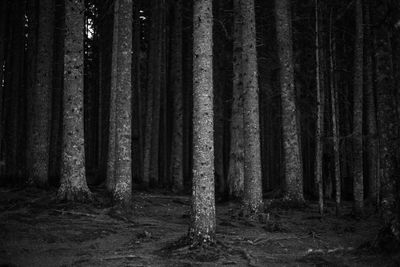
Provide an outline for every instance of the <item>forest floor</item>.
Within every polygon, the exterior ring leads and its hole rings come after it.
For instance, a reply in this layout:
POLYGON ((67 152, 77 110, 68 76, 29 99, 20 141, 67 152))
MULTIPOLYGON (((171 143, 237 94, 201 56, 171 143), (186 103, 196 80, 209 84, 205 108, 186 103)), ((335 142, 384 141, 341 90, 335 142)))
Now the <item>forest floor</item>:
POLYGON ((318 216, 316 203, 310 203, 303 210, 292 210, 272 204, 261 221, 253 222, 238 216, 239 203, 226 202, 217 204, 217 237, 219 241, 215 248, 191 251, 187 248, 172 249, 174 243, 187 233, 189 220, 190 202, 189 196, 179 196, 158 192, 149 193, 141 192, 134 192, 134 206, 131 216, 113 212, 109 199, 101 189, 94 189, 95 202, 87 204, 78 204, 56 203, 55 198, 56 191, 42 191, 34 188, 18 189, 0 189, 0 266, 400 266, 400 258, 375 252, 366 245, 376 237, 380 224, 377 216, 372 213, 363 220, 357 220, 350 215, 350 203, 345 204, 343 215, 339 218, 335 217, 333 207, 328 207, 328 213, 322 218, 318 216))

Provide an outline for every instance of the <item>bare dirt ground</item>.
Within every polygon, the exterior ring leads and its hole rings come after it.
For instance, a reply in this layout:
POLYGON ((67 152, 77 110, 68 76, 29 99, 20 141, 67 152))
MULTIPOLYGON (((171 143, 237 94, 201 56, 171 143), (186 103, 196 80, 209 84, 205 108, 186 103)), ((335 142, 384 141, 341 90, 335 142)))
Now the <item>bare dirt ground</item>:
POLYGON ((4 189, 0 190, 0 266, 400 266, 400 258, 375 252, 365 246, 366 242, 374 240, 379 228, 379 221, 374 214, 363 220, 357 220, 351 217, 349 203, 339 219, 334 216, 333 208, 328 208, 328 214, 322 218, 318 217, 316 204, 311 203, 303 210, 288 210, 283 207, 269 208, 259 222, 253 222, 238 216, 239 204, 229 202, 217 204, 217 237, 219 241, 214 249, 199 249, 192 251, 188 248, 172 249, 172 244, 187 233, 189 220, 190 200, 189 196, 178 196, 170 194, 134 192, 134 205, 132 214, 128 215, 115 212, 111 209, 110 201, 100 189, 94 190, 95 202, 88 204, 76 204, 56 203, 55 198, 55 191, 43 191, 31 188, 25 189, 4 189))

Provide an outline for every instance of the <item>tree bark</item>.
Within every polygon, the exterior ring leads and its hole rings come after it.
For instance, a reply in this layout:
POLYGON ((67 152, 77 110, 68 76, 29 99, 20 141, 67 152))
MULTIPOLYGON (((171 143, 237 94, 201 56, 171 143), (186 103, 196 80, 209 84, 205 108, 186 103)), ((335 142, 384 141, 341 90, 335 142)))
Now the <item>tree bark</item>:
POLYGON ((189 237, 194 244, 213 242, 215 238, 216 224, 214 182, 214 153, 213 130, 213 75, 212 71, 213 61, 213 44, 212 31, 213 25, 212 4, 212 0, 195 0, 194 4, 193 23, 194 30, 193 33, 193 79, 193 170, 192 205, 191 225, 189 232, 189 237))
POLYGON ((244 129, 243 133, 244 157, 244 192, 243 201, 245 211, 251 213, 257 213, 261 211, 263 206, 262 193, 261 161, 260 142, 259 102, 258 73, 257 62, 256 39, 255 19, 254 0, 241 0, 241 9, 243 21, 242 36, 242 42, 243 48, 242 61, 243 97, 243 122, 244 129))
POLYGON ((290 1, 286 0, 275 0, 275 5, 278 51, 280 66, 280 80, 281 90, 283 139, 284 161, 285 183, 285 199, 301 202, 304 202, 303 189, 303 170, 300 155, 300 144, 298 132, 297 112, 294 82, 293 51, 290 8, 290 1))
POLYGON ((363 15, 362 0, 356 0, 356 28, 355 47, 354 70, 354 91, 353 98, 354 96, 353 117, 353 183, 354 209, 355 213, 359 215, 363 213, 364 199, 363 176, 363 142, 362 140, 363 130, 363 66, 363 15))
POLYGON ((339 124, 338 95, 336 84, 335 65, 336 51, 336 47, 333 38, 333 28, 332 13, 330 19, 330 34, 329 38, 330 60, 330 84, 331 106, 332 134, 333 138, 334 167, 335 179, 335 191, 336 215, 339 216, 340 214, 341 198, 341 179, 340 158, 339 135, 340 137, 339 124))
POLYGON ((83 32, 84 26, 84 0, 69 0, 65 2, 65 40, 64 73, 63 113, 63 143, 61 177, 61 182, 57 197, 61 200, 74 201, 86 201, 90 196, 90 192, 86 182, 85 163, 83 105, 83 70, 84 48, 83 42, 84 38, 83 32))
POLYGON ((230 139, 230 151, 228 175, 228 182, 229 194, 235 198, 241 199, 243 197, 244 185, 244 176, 243 133, 243 84, 242 77, 243 65, 242 58, 243 48, 242 39, 243 41, 242 32, 243 17, 241 10, 240 0, 234 0, 234 10, 233 39, 233 90, 232 111, 230 127, 231 138, 230 139))
POLYGON ((118 72, 118 63, 117 65, 118 57, 119 42, 118 38, 120 37, 118 33, 120 19, 119 21, 119 0, 115 0, 114 3, 113 31, 113 43, 112 45, 113 49, 111 61, 111 85, 109 109, 109 133, 107 165, 107 169, 106 184, 107 189, 110 193, 114 192, 115 186, 115 174, 116 152, 116 96, 117 92, 118 72))
POLYGON ((365 38, 367 42, 365 46, 366 47, 365 78, 366 103, 367 107, 366 109, 367 113, 367 129, 368 137, 367 141, 368 169, 368 197, 371 203, 377 203, 377 193, 378 185, 377 187, 378 165, 378 147, 377 130, 376 113, 375 100, 374 85, 373 76, 374 78, 373 69, 373 63, 372 59, 374 51, 371 30, 370 6, 369 1, 367 1, 365 15, 365 24, 367 25, 365 38))
POLYGON ((115 150, 114 177, 115 185, 113 193, 114 202, 118 205, 126 206, 130 204, 132 187, 132 161, 131 148, 132 131, 131 127, 132 123, 132 113, 131 100, 132 96, 131 81, 132 47, 132 28, 133 24, 132 9, 132 0, 116 0, 115 4, 118 4, 118 14, 115 19, 118 19, 117 35, 117 50, 112 52, 116 54, 116 81, 113 83, 116 85, 115 100, 115 150))

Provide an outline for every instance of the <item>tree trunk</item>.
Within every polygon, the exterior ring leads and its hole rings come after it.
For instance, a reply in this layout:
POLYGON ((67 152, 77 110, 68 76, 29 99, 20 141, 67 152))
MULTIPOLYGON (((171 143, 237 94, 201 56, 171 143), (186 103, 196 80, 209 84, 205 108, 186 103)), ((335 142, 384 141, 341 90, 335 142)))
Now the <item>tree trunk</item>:
POLYGON ((297 112, 294 83, 293 52, 290 6, 290 1, 286 0, 275 0, 275 5, 278 51, 280 66, 280 80, 281 90, 282 112, 283 142, 285 182, 286 182, 285 197, 286 199, 300 202, 304 202, 303 189, 303 169, 301 164, 300 151, 300 145, 298 133, 297 112))
POLYGON ((395 92, 393 76, 392 53, 389 36, 386 28, 376 30, 378 48, 376 56, 377 97, 377 108, 379 144, 379 177, 381 193, 381 207, 384 213, 388 210, 390 211, 392 206, 394 205, 395 198, 394 193, 395 188, 396 166, 396 144, 398 136, 398 130, 396 124, 397 117, 396 110, 395 92))
POLYGON ((131 128, 132 122, 132 114, 131 99, 132 95, 131 82, 132 46, 132 28, 133 24, 132 9, 132 0, 118 0, 114 3, 118 5, 118 14, 115 19, 118 19, 116 36, 117 34, 117 50, 112 52, 116 54, 116 81, 113 83, 116 85, 115 100, 115 150, 114 177, 115 185, 113 193, 113 198, 116 204, 126 206, 130 204, 132 187, 132 166, 131 143, 132 132, 131 128))
POLYGON ((154 90, 154 86, 155 68, 157 57, 156 53, 157 49, 157 20, 155 12, 158 6, 158 1, 153 1, 153 7, 151 17, 151 22, 149 46, 148 73, 147 86, 146 90, 147 96, 145 118, 144 143, 144 154, 143 181, 143 185, 146 189, 150 183, 150 173, 151 163, 150 159, 151 155, 151 149, 153 117, 154 90))
POLYGON ((183 117, 182 74, 182 4, 182 0, 174 0, 173 9, 174 14, 173 19, 171 49, 171 72, 170 70, 172 85, 173 99, 172 130, 171 165, 172 185, 174 191, 183 191, 183 117))
POLYGON ((53 61, 54 19, 54 5, 53 0, 40 1, 39 10, 39 20, 37 61, 36 84, 33 92, 32 105, 32 131, 31 150, 30 152, 32 156, 31 175, 37 185, 42 187, 48 185, 49 167, 49 153, 51 122, 51 101, 53 61))
POLYGON ((242 73, 243 69, 242 64, 242 58, 243 48, 242 39, 243 41, 242 32, 243 16, 241 11, 240 0, 234 0, 234 21, 233 28, 234 26, 233 55, 233 92, 232 111, 230 127, 231 136, 230 141, 230 151, 228 175, 228 182, 229 194, 235 198, 242 198, 244 189, 244 176, 243 133, 243 88, 242 73))
POLYGON ((362 137, 363 133, 362 129, 363 123, 363 15, 362 0, 356 0, 356 28, 355 47, 354 70, 354 87, 353 127, 353 184, 354 206, 355 213, 359 215, 363 212, 364 201, 363 174, 363 146, 362 137))
POLYGON ((340 134, 339 127, 339 119, 338 100, 338 96, 336 84, 335 65, 336 51, 336 47, 333 38, 333 29, 332 13, 330 19, 330 34, 329 38, 330 60, 330 83, 331 105, 331 112, 332 128, 333 144, 334 162, 335 184, 335 188, 336 194, 335 193, 336 212, 337 217, 340 215, 341 197, 341 178, 340 159, 339 138, 340 134))
POLYGON ((251 213, 257 213, 261 211, 263 206, 262 195, 261 161, 260 142, 259 109, 257 56, 256 47, 255 13, 254 6, 254 0, 241 0, 241 9, 243 21, 242 36, 242 42, 243 52, 242 57, 243 101, 243 120, 244 129, 243 133, 244 159, 244 192, 243 201, 245 211, 251 213))
POLYGON ((193 87, 193 176, 192 207, 191 224, 189 232, 189 236, 194 244, 198 244, 211 242, 215 239, 216 223, 215 205, 214 184, 214 153, 213 130, 213 75, 212 71, 213 61, 213 55, 212 50, 213 44, 212 31, 213 25, 212 4, 212 0, 195 0, 194 5, 193 24, 194 28, 193 35, 194 40, 193 45, 193 87))
POLYGON ((115 174, 116 152, 116 100, 118 77, 117 78, 118 72, 118 56, 119 42, 118 38, 120 37, 118 33, 119 31, 119 6, 119 0, 115 0, 114 3, 113 33, 113 39, 112 50, 113 48, 111 63, 111 82, 109 118, 109 134, 108 149, 107 166, 106 187, 109 192, 113 193, 115 189, 115 174))
POLYGON ((84 25, 84 0, 69 0, 65 2, 65 37, 64 76, 63 111, 63 143, 61 177, 61 184, 58 193, 59 200, 76 201, 85 201, 90 196, 90 192, 86 182, 85 163, 83 105, 83 71, 84 47, 83 43, 84 37, 83 33, 84 25))
POLYGON ((318 0, 315 0, 315 44, 316 48, 315 52, 316 62, 316 82, 317 100, 316 98, 317 106, 316 135, 315 154, 315 169, 314 173, 315 177, 315 183, 317 190, 318 194, 319 212, 322 216, 324 207, 323 198, 323 184, 322 180, 323 176, 323 146, 322 139, 324 132, 324 108, 325 104, 324 87, 325 86, 322 78, 323 74, 320 63, 321 57, 320 51, 322 47, 320 39, 319 16, 319 7, 318 0))
POLYGON ((377 129, 376 114, 375 99, 373 75, 373 63, 372 59, 374 51, 373 46, 371 31, 370 5, 368 2, 366 5, 365 17, 365 24, 367 25, 366 34, 365 38, 367 42, 366 46, 366 52, 365 73, 366 101, 367 109, 366 107, 367 115, 367 127, 368 137, 367 141, 368 157, 368 197, 371 203, 377 203, 377 193, 378 185, 377 187, 378 165, 378 148, 377 129))
MULTIPOLYGON (((33 149, 32 147, 33 127, 32 118, 34 114, 33 109, 34 102, 33 98, 34 90, 35 92, 37 59, 38 47, 37 47, 39 11, 38 12, 39 6, 37 1, 29 1, 27 7, 28 30, 27 49, 27 64, 26 68, 27 72, 26 77, 27 99, 27 126, 27 164, 29 179, 32 180, 32 174, 33 158, 36 156, 32 153, 33 149)), ((5 36, 0 36, 0 58, 1 61, 0 66, 3 66, 4 51, 2 48, 2 44, 5 40, 5 36)), ((2 128, 0 125, 0 141, 2 138, 2 128)), ((2 95, 0 95, 0 103, 3 103, 2 99, 2 95)), ((7 17, 5 14, 2 14, 2 19, 7 17)), ((0 74, 0 82, 2 79, 2 72, 0 74)), ((2 31, 0 28, 0 35, 2 31)), ((0 70, 1 72, 4 70, 0 70)))

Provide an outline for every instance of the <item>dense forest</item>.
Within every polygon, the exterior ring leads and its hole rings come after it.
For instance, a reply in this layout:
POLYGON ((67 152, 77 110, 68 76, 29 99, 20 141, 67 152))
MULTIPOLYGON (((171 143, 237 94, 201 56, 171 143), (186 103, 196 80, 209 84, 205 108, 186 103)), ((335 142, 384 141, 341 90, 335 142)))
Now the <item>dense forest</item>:
MULTIPOLYGON (((170 260, 166 266, 186 266, 184 259, 191 259, 191 264, 207 261, 215 264, 265 266, 272 263, 292 264, 300 257, 281 260, 278 253, 263 258, 252 250, 221 236, 224 229, 262 230, 267 239, 253 239, 252 246, 269 244, 268 251, 273 251, 272 237, 277 233, 296 233, 296 223, 330 225, 353 224, 359 237, 370 231, 362 246, 364 253, 400 252, 400 3, 395 0, 309 0, 301 1, 279 0, 10 0, 0 0, 0 229, 0 264, 16 262, 24 266, 127 266, 129 260, 142 262, 143 266, 157 266, 170 260), (158 261, 144 260, 143 255, 151 255, 149 248, 139 247, 135 255, 103 258, 101 262, 46 261, 30 258, 18 258, 17 245, 35 237, 23 233, 46 225, 39 219, 45 214, 50 221, 63 216, 78 228, 78 216, 99 222, 106 219, 126 235, 134 235, 147 244, 157 237, 167 243, 157 252, 158 261), (181 233, 166 240, 158 231, 167 224, 166 216, 180 218, 179 225, 168 231, 181 233), (159 226, 153 233, 147 229, 149 218, 158 218, 159 226), (285 215, 292 227, 282 225, 285 215), (318 221, 305 222, 312 217, 318 221)), ((334 264, 307 252, 297 264, 329 266, 354 266, 355 262, 337 262, 342 255, 356 252, 337 248, 337 243, 331 252, 321 252, 326 258, 337 252, 334 264)), ((309 236, 300 247, 304 250, 325 232, 307 228, 309 236)), ((400 265, 400 256, 391 256, 392 262, 380 261, 377 253, 374 264, 400 265)))

